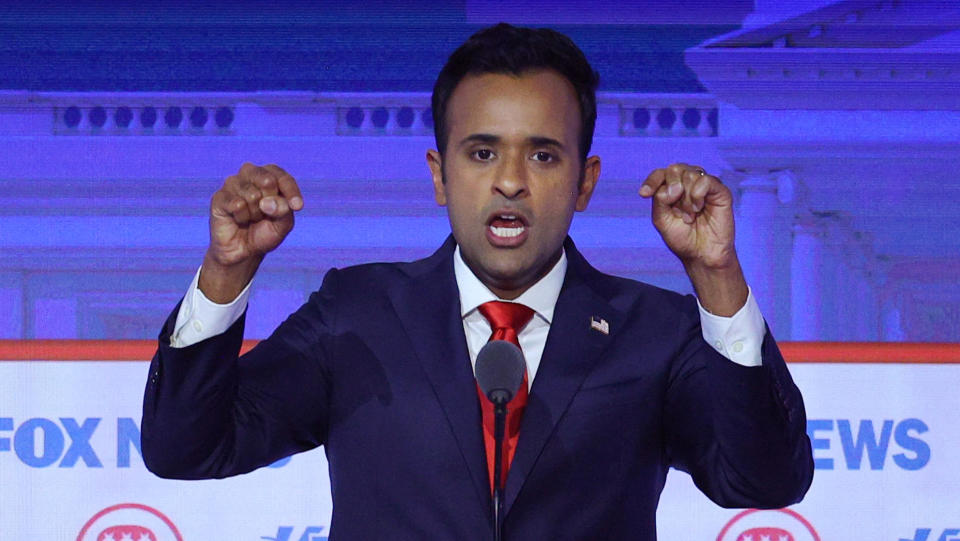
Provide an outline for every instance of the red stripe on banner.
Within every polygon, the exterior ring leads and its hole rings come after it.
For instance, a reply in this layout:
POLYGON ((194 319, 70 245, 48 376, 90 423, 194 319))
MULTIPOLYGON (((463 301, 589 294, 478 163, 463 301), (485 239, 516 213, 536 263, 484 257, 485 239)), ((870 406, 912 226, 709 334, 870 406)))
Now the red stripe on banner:
MULTIPOLYGON (((787 361, 793 363, 893 363, 916 364, 960 364, 960 343, 906 343, 872 342, 779 342, 779 346, 787 361)), ((156 350, 156 342, 152 340, 39 340, 0 340, 0 361, 149 361, 156 350)), ((246 352, 256 344, 258 340, 245 340, 241 351, 246 352)))
POLYGON ((881 342, 784 342, 778 344, 786 360, 793 363, 893 363, 916 364, 960 364, 960 343, 903 343, 881 342))
MULTIPOLYGON (((15 361, 20 360, 43 361, 151 361, 158 343, 154 340, 39 340, 0 340, 0 361, 15 361)), ((258 340, 244 340, 241 352, 246 352, 256 344, 258 340)))

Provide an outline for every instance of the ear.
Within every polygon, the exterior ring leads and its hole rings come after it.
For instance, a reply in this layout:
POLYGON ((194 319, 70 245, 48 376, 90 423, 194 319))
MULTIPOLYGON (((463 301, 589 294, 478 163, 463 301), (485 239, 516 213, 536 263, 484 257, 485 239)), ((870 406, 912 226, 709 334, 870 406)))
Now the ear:
POLYGON ((443 180, 442 155, 437 151, 432 149, 427 151, 426 158, 429 169, 430 168, 434 190, 435 199, 438 205, 442 206, 446 206, 446 201, 445 186, 443 180))
POLYGON ((584 211, 587 207, 599 177, 601 169, 601 164, 599 156, 590 156, 585 161, 582 178, 578 188, 578 195, 576 203, 576 211, 584 211))

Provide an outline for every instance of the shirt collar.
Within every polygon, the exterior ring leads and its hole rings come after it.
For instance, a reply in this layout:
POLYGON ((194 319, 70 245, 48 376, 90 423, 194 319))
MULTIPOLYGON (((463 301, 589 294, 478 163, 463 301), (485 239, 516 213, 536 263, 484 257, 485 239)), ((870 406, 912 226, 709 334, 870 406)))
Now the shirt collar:
MULTIPOLYGON (((519 303, 529 307, 548 323, 551 323, 555 307, 564 279, 567 266, 567 259, 564 250, 557 262, 549 272, 513 301, 504 301, 519 303)), ((455 249, 454 256, 454 266, 455 276, 460 296, 461 312, 461 317, 465 317, 475 310, 483 303, 491 301, 501 300, 478 279, 464 262, 458 245, 455 249)))

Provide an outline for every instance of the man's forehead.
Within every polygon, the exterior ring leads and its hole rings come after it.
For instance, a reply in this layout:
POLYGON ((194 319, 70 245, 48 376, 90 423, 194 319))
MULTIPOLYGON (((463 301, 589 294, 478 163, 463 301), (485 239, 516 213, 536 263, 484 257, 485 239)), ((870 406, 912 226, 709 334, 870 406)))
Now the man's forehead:
MULTIPOLYGON (((544 82, 543 88, 539 89, 539 93, 559 94, 564 90, 569 91, 569 96, 576 101, 576 92, 572 84, 567 78, 557 71, 549 68, 531 68, 518 73, 508 72, 493 72, 471 73, 466 74, 453 89, 451 99, 457 95, 459 91, 466 87, 481 91, 494 87, 510 86, 527 83, 544 82)), ((531 93, 535 92, 532 84, 524 84, 531 93)))
POLYGON ((457 131, 456 141, 474 134, 485 134, 507 139, 526 139, 537 137, 562 141, 569 136, 576 137, 576 133, 566 134, 571 128, 576 132, 579 128, 580 116, 579 105, 572 85, 560 74, 551 70, 527 71, 519 75, 495 73, 476 74, 464 78, 457 86, 452 93, 447 114, 450 135, 457 131))

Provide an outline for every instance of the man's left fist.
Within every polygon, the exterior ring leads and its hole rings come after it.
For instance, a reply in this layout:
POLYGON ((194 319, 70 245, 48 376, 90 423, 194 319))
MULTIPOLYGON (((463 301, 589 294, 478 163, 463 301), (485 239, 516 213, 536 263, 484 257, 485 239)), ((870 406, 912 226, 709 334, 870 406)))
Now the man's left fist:
POLYGON ((738 265, 734 245, 733 199, 730 190, 716 177, 706 173, 702 167, 681 163, 676 163, 666 168, 656 169, 646 178, 638 193, 645 198, 653 198, 652 221, 668 247, 683 263, 685 267, 695 266, 710 269, 723 269, 738 265))

